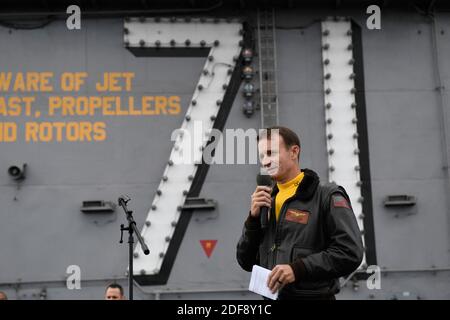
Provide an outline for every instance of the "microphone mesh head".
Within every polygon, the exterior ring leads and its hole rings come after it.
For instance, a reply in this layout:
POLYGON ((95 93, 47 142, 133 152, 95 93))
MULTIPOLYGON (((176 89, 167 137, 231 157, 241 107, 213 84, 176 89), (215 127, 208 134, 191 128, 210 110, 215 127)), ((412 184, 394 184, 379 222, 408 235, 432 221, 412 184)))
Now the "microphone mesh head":
POLYGON ((270 175, 266 175, 258 174, 257 177, 257 185, 262 186, 272 186, 272 179, 270 175))

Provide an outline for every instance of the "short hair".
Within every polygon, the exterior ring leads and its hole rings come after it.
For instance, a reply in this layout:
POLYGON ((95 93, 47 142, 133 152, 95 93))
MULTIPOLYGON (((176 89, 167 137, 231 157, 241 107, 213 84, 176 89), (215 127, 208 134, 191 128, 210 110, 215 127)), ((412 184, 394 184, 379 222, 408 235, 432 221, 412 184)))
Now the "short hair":
POLYGON ((5 293, 2 291, 0 291, 0 297, 1 299, 0 300, 7 300, 8 298, 6 294, 7 293, 5 293))
MULTIPOLYGON (((301 145, 300 140, 297 134, 289 128, 281 126, 271 126, 273 127, 266 128, 261 131, 258 136, 257 139, 258 143, 261 138, 265 138, 270 139, 271 137, 272 131, 277 130, 279 135, 282 137, 285 144, 288 149, 292 146, 297 145, 301 150, 301 145)), ((300 155, 300 153, 299 152, 298 159, 300 155)))
POLYGON ((110 288, 115 289, 119 289, 120 293, 123 297, 124 294, 124 291, 122 286, 121 285, 116 283, 112 283, 107 286, 105 291, 106 291, 110 288))

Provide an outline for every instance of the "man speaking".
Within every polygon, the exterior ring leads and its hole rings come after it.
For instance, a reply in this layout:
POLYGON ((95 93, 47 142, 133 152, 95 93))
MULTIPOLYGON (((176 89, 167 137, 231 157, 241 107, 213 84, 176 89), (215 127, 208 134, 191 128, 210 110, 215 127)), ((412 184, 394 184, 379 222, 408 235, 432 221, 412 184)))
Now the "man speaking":
POLYGON ((363 246, 360 231, 345 189, 333 183, 320 183, 319 178, 314 171, 307 169, 300 169, 299 161, 301 148, 298 136, 290 129, 283 127, 272 127, 261 132, 258 138, 258 149, 262 166, 274 181, 273 187, 259 184, 251 197, 251 208, 244 225, 243 232, 237 245, 237 261, 244 270, 249 271, 256 264, 271 270, 268 281, 268 287, 274 292, 279 291, 278 299, 329 299, 334 300, 339 288, 338 278, 349 274, 358 268, 363 259, 363 246))

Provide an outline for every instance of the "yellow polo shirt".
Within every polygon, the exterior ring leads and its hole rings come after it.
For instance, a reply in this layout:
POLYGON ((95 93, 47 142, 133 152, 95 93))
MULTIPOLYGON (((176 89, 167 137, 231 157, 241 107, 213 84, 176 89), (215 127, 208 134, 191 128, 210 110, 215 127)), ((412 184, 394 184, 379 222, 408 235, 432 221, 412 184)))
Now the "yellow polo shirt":
POLYGON ((279 183, 277 183, 277 188, 278 186, 279 191, 276 196, 275 201, 275 206, 276 220, 278 221, 281 209, 283 205, 286 200, 294 195, 298 186, 301 182, 302 181, 304 176, 304 172, 301 172, 301 173, 291 180, 283 184, 279 183))

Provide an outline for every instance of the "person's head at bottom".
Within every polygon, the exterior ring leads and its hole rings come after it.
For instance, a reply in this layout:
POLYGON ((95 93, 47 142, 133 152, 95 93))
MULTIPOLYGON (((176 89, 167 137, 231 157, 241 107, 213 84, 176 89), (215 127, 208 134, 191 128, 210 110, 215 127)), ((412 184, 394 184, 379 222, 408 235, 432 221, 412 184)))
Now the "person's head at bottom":
POLYGON ((106 288, 105 295, 105 300, 125 300, 124 291, 121 285, 117 284, 111 284, 106 288))
POLYGON ((0 300, 8 300, 7 296, 4 292, 0 291, 0 300))

